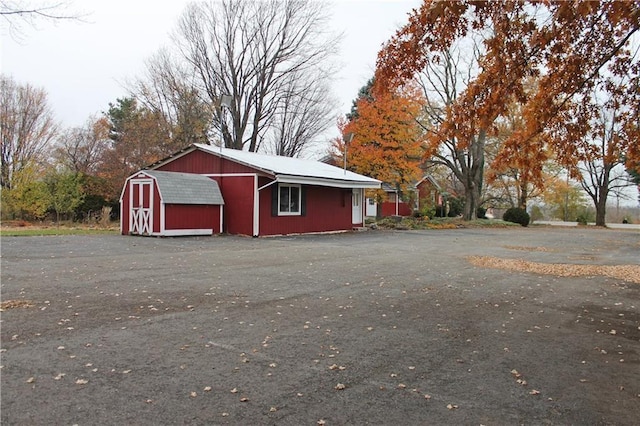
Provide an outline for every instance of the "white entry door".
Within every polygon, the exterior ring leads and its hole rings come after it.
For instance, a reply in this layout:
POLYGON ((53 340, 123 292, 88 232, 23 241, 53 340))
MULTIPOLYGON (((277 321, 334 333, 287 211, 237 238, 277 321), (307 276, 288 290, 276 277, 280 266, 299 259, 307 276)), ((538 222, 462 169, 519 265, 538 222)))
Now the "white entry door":
POLYGON ((362 205, 363 191, 362 189, 352 189, 352 224, 363 224, 363 209, 362 205))
POLYGON ((130 233, 140 235, 150 235, 153 228, 153 216, 152 212, 153 200, 153 180, 149 179, 143 180, 131 180, 130 195, 130 233))

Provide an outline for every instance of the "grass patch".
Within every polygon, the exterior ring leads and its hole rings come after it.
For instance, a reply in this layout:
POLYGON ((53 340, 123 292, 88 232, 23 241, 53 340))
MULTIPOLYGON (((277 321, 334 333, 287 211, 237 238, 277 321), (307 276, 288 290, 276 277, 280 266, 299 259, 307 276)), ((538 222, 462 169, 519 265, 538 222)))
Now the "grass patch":
POLYGON ((0 227, 0 237, 19 236, 52 236, 75 235, 117 235, 120 229, 113 227, 108 228, 91 226, 37 226, 29 224, 23 224, 3 223, 0 227))

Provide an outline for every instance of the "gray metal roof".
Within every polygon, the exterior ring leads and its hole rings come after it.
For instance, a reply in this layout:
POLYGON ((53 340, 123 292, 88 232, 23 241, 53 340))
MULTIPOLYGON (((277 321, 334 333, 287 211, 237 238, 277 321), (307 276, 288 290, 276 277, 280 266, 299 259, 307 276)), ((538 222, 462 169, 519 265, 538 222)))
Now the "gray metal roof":
POLYGON ((196 174, 151 170, 143 170, 143 173, 147 174, 155 178, 163 201, 164 203, 177 204, 218 205, 224 205, 224 201, 217 182, 209 177, 196 174))

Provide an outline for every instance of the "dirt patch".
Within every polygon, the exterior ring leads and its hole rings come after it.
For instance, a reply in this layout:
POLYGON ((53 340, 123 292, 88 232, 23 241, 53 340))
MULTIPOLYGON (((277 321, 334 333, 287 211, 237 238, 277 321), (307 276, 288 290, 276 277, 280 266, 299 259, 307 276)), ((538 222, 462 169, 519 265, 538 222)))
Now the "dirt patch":
MULTIPOLYGON (((640 284, 640 265, 596 265, 574 264, 553 264, 533 262, 520 259, 513 259, 499 258, 487 256, 472 256, 467 258, 470 263, 476 266, 540 274, 554 275, 560 277, 602 276, 606 276, 640 284)), ((581 259, 588 260, 593 260, 593 257, 585 258, 581 257, 581 259)))

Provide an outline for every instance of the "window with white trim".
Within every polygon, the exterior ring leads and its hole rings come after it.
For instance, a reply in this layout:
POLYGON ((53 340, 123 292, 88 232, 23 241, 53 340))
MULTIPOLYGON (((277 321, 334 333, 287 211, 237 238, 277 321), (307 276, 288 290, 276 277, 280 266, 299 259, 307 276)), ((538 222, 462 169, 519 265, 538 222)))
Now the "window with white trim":
POLYGON ((301 189, 300 185, 289 185, 279 184, 278 201, 278 215, 301 215, 301 189))

